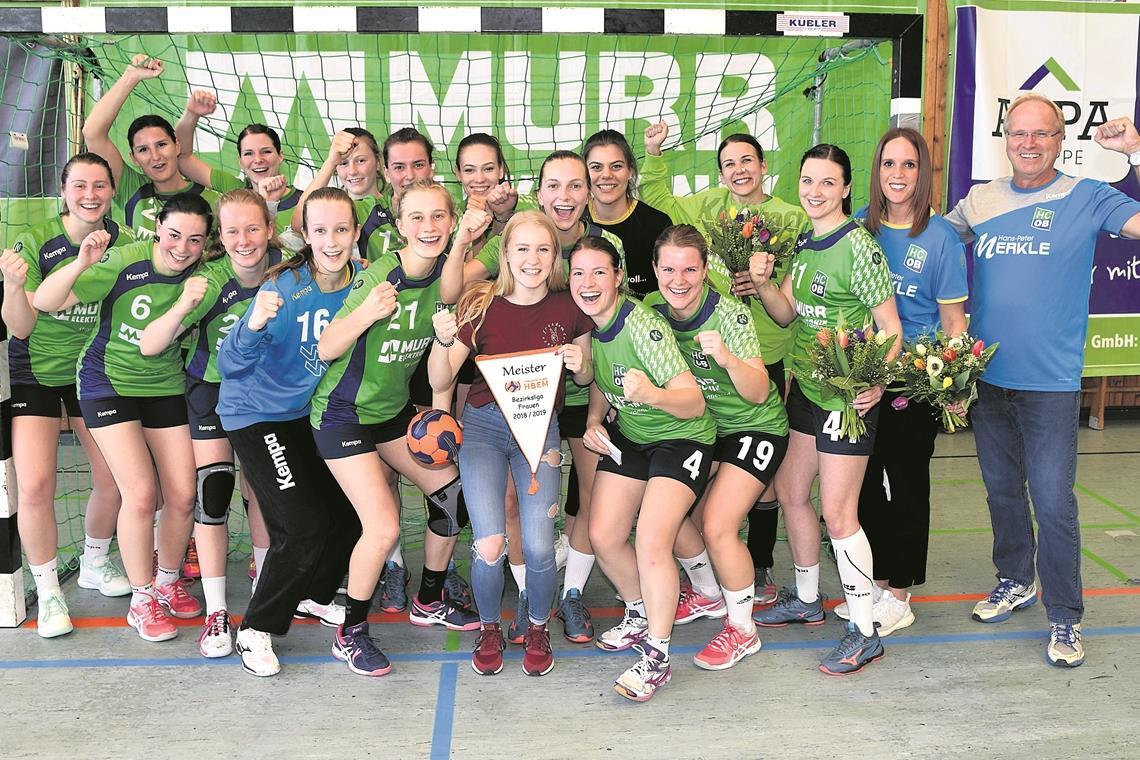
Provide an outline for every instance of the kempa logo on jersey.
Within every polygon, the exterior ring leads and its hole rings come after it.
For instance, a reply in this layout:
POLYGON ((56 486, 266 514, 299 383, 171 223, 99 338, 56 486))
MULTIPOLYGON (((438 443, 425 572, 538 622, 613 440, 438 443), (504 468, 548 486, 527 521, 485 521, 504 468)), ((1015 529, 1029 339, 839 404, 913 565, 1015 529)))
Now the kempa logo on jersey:
POLYGON ((1038 207, 1034 211, 1032 222, 1031 224, 1033 228, 1041 230, 1050 230, 1055 211, 1038 207))
POLYGON ((47 261, 60 255, 68 251, 68 247, 66 245, 59 248, 53 250, 49 252, 42 254, 41 258, 43 261, 47 261))
POLYGON ((140 282, 145 280, 149 278, 149 272, 141 272, 137 273, 127 273, 124 278, 128 281, 136 282, 140 282))
POLYGON ((410 341, 402 341, 398 339, 387 340, 381 345, 377 361, 379 363, 387 364, 399 361, 403 362, 418 361, 432 341, 431 336, 410 341))
POLYGON ((232 288, 223 294, 220 300, 223 305, 227 305, 239 295, 239 292, 237 288, 232 288))
POLYGON ((313 286, 310 284, 297 291, 292 295, 292 299, 295 301, 311 293, 313 286))
POLYGON ((817 270, 812 279, 810 286, 810 292, 814 295, 821 298, 825 296, 828 281, 828 277, 826 273, 817 270))
POLYGON ((928 255, 926 250, 914 244, 909 246, 904 259, 904 266, 916 273, 921 273, 928 255))
POLYGON ((287 490, 294 487, 295 483, 293 475, 285 457, 286 448, 279 443, 275 433, 263 435, 263 441, 266 445, 272 462, 278 476, 276 480, 280 491, 287 490))
POLYGON ((705 354, 698 350, 692 350, 691 353, 693 363, 697 366, 704 369, 711 369, 707 358, 705 354))
POLYGON ((984 232, 975 243, 975 257, 982 259, 991 259, 995 256, 1004 255, 1050 256, 1051 243, 1047 241, 1037 242, 1033 235, 1003 235, 993 236, 984 232))

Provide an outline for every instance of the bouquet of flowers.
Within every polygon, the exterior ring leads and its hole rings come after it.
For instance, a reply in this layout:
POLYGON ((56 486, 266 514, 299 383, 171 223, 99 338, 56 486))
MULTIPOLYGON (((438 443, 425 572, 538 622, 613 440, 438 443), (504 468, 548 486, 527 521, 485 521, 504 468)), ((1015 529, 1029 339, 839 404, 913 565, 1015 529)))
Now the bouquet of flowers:
POLYGON ((809 351, 813 379, 822 383, 826 395, 842 397, 845 403, 841 413, 838 433, 854 443, 866 433, 866 425, 853 406, 855 397, 863 391, 877 385, 887 385, 893 378, 896 364, 887 362, 886 358, 897 337, 880 330, 875 332, 870 324, 854 329, 848 328, 841 312, 835 329, 825 328, 818 331, 809 351))
POLYGON ((968 426, 967 413, 970 406, 977 398, 977 381, 998 347, 997 343, 988 345, 966 333, 951 338, 941 331, 937 331, 936 336, 921 336, 912 347, 906 347, 897 362, 897 376, 905 386, 904 394, 892 403, 897 409, 905 408, 910 398, 923 401, 941 410, 942 422, 948 433, 968 426))
POLYGON ((748 271, 750 257, 757 252, 772 253, 776 258, 776 268, 793 254, 797 235, 787 231, 773 231, 760 214, 752 214, 746 209, 738 210, 734 207, 727 212, 721 211, 714 220, 706 224, 711 251, 721 259, 732 274, 748 271))

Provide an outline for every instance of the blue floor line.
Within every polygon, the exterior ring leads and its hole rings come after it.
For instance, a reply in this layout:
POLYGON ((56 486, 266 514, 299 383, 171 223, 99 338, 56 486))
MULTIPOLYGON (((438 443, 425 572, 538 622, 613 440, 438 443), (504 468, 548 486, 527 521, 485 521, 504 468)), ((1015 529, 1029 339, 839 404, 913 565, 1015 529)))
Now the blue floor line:
POLYGON ((441 666, 430 755, 430 760, 445 760, 451 756, 451 743, 458 677, 458 664, 454 662, 446 662, 441 666))
MULTIPOLYGON (((235 667, 236 658, 209 659, 198 657, 185 658, 126 658, 26 660, 0 660, 0 670, 126 667, 159 667, 216 666, 235 667)), ((1038 639, 1045 641, 1048 632, 1042 628, 1025 631, 980 631, 976 633, 964 633, 918 636, 904 636, 894 635, 883 640, 888 649, 895 646, 917 646, 1038 639)), ((388 655, 392 663, 433 663, 452 664, 466 662, 470 657, 469 652, 398 653, 388 655)), ((798 650, 826 650, 835 646, 836 640, 821 639, 786 642, 765 642, 763 651, 798 650)), ((592 647, 555 650, 556 659, 633 656, 628 652, 606 652, 592 647)), ((1083 629, 1083 638, 1114 636, 1140 636, 1140 626, 1119 626, 1113 627, 1083 629)), ((281 656, 279 661, 288 665, 325 665, 345 667, 329 655, 281 656)), ((681 654, 695 654, 702 646, 673 646, 670 653, 681 654)), ((523 652, 519 649, 505 652, 506 660, 521 660, 523 652)))

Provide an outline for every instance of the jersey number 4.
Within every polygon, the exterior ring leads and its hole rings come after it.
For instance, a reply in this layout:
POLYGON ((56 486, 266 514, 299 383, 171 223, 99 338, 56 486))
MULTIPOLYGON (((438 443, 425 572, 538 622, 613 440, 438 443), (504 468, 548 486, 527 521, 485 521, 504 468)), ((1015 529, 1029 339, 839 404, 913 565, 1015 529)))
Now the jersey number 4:
POLYGON ((703 452, 699 451, 695 451, 683 462, 682 467, 689 472, 691 478, 694 482, 700 477, 701 471, 701 466, 703 459, 703 452))

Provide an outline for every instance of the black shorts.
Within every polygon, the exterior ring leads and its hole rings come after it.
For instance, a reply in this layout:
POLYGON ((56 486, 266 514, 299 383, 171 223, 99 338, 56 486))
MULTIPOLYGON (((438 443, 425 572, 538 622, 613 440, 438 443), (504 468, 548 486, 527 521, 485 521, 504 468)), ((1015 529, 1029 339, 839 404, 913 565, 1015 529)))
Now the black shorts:
POLYGON ((585 434, 588 411, 588 405, 577 405, 575 406, 565 406, 558 414, 558 420, 560 433, 563 439, 580 438, 585 434))
POLYGON ((770 485, 787 452, 788 436, 760 431, 742 431, 718 437, 714 447, 714 460, 721 463, 730 464, 747 472, 753 476, 765 486, 770 485))
POLYGON ((785 404, 791 429, 815 438, 817 452, 853 456, 869 456, 873 451, 879 413, 881 404, 877 405, 867 412, 863 419, 867 429, 865 434, 853 443, 839 432, 840 418, 841 412, 823 409, 809 400, 803 393, 794 378, 785 404))
POLYGON ((321 429, 313 429, 313 435, 319 455, 325 460, 344 458, 366 453, 375 453, 377 445, 404 438, 407 433, 408 425, 417 412, 414 406, 410 403, 394 417, 384 422, 372 424, 356 424, 328 425, 321 429))
POLYGON ((124 397, 118 396, 96 399, 80 399, 79 403, 83 417, 89 429, 104 427, 130 421, 140 421, 144 428, 160 429, 188 425, 187 407, 184 395, 155 397, 124 397))
POLYGON ((688 439, 670 439, 648 444, 637 444, 620 433, 615 423, 606 427, 611 442, 622 452, 622 464, 618 465, 609 455, 599 457, 598 472, 607 472, 642 481, 647 481, 655 477, 664 477, 676 480, 690 487, 698 500, 702 494, 708 481, 713 457, 713 446, 688 439))
POLYGON ((187 382, 186 402, 191 438, 195 440, 210 440, 227 438, 216 410, 220 389, 220 384, 189 378, 187 382))
POLYGON ((11 417, 28 416, 62 418, 61 408, 66 410, 67 416, 78 418, 82 416, 76 393, 76 386, 72 384, 63 386, 12 385, 9 406, 11 417))
POLYGON ((409 381, 409 391, 411 403, 421 407, 433 407, 433 394, 428 375, 428 357, 430 353, 431 347, 427 350, 422 357, 409 381))

